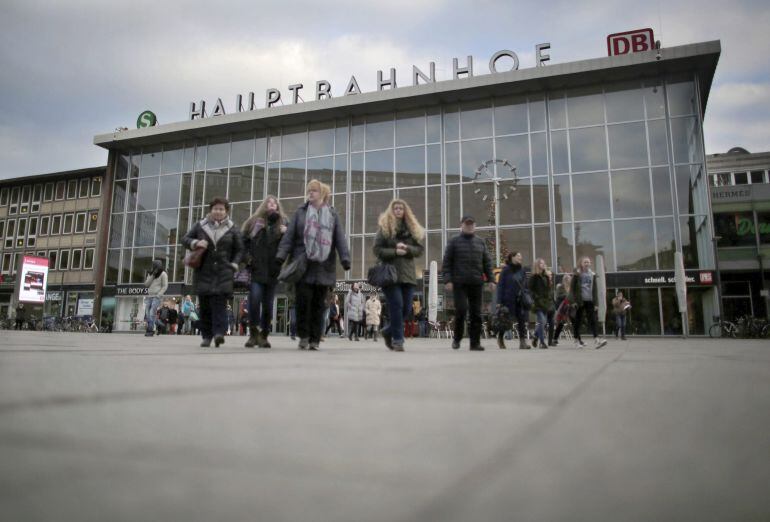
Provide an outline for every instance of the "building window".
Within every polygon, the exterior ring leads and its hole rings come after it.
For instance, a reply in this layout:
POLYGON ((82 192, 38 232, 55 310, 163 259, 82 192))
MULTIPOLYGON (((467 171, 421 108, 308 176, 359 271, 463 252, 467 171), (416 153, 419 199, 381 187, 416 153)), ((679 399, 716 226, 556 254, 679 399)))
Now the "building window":
POLYGON ((69 270, 69 262, 70 254, 69 250, 61 250, 59 256, 59 270, 69 270))
POLYGON ((54 250, 50 250, 48 254, 49 262, 49 269, 52 270, 56 270, 57 268, 57 257, 58 251, 54 250))
POLYGON ((65 234, 71 234, 72 232, 74 218, 74 214, 65 214, 64 217, 63 229, 62 233, 65 234))
POLYGON ((21 203, 23 204, 27 204, 30 202, 31 192, 31 187, 28 185, 26 185, 22 187, 21 196, 21 203))
POLYGON ((735 185, 743 185, 748 184, 748 174, 745 172, 736 172, 735 174, 734 172, 735 185))
POLYGON ((0 206, 7 206, 9 201, 9 190, 7 187, 3 187, 5 188, 0 189, 0 206))
POLYGON ((83 270, 89 270, 93 269, 93 265, 95 253, 95 248, 88 248, 84 250, 83 270))
POLYGON ((7 227, 5 239, 5 248, 13 248, 13 244, 15 236, 16 226, 16 221, 13 219, 7 221, 7 227))
POLYGON ((45 202, 48 202, 53 200, 54 192, 54 183, 50 182, 51 183, 46 183, 44 190, 44 194, 43 198, 45 202))
POLYGON ((90 179, 88 178, 82 178, 79 183, 79 198, 85 198, 89 197, 89 185, 90 179))
POLYGON ((36 255, 36 257, 44 258, 47 257, 46 251, 37 251, 35 255, 36 255))
POLYGON ((24 247, 24 240, 26 235, 27 229, 27 218, 21 218, 18 222, 18 226, 16 236, 16 247, 24 247))
POLYGON ((12 253, 6 253, 3 255, 2 262, 2 273, 7 275, 10 271, 12 258, 12 253))
POLYGON ((53 215, 51 223, 50 235, 58 235, 61 233, 62 215, 53 215))
POLYGON ((18 187, 13 187, 11 190, 10 203, 13 205, 18 205, 20 197, 20 188, 18 187))
POLYGON ((68 184, 67 185, 67 199, 75 199, 77 196, 78 183, 77 180, 69 180, 68 184))
POLYGON ((751 183, 754 184, 764 183, 765 182, 764 177, 764 171, 752 171, 750 174, 751 179, 751 183))
POLYGON ((65 199, 66 191, 66 182, 64 181, 59 181, 56 185, 55 200, 59 201, 65 199))
POLYGON ((96 177, 92 179, 91 186, 91 197, 98 197, 101 195, 101 191, 102 179, 101 177, 96 177))
POLYGON ((86 213, 77 213, 75 221, 75 233, 81 234, 85 232, 86 222, 86 213))
POLYGON ((42 216, 40 219, 40 228, 38 234, 42 236, 44 236, 48 235, 49 228, 50 224, 50 216, 42 216))
POLYGON ((18 205, 16 204, 11 204, 9 208, 9 215, 16 215, 18 212, 18 205))
POLYGON ((73 249, 72 251, 70 267, 71 270, 78 270, 81 268, 82 260, 82 249, 73 249))
POLYGON ((98 227, 98 213, 99 212, 93 211, 89 213, 88 224, 88 232, 91 233, 96 232, 98 227))
POLYGON ((0 220, 0 238, 4 237, 5 233, 5 222, 4 220, 0 220))
POLYGON ((36 237, 38 230, 37 231, 38 223, 38 217, 32 217, 29 221, 29 227, 27 235, 27 246, 31 247, 35 246, 36 242, 36 237))
POLYGON ((42 184, 38 184, 33 187, 32 201, 35 202, 40 202, 42 198, 43 186, 42 184))

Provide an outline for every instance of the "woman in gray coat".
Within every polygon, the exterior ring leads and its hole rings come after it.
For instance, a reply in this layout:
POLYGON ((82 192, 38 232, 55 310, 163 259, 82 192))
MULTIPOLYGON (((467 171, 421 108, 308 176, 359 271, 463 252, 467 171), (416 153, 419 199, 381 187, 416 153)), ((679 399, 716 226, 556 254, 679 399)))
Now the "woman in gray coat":
POLYGON ((323 326, 323 315, 327 309, 326 302, 327 294, 336 282, 336 262, 338 253, 343 268, 349 271, 351 261, 344 230, 337 213, 328 203, 331 190, 329 186, 314 179, 307 184, 307 202, 298 209, 293 216, 279 246, 276 258, 281 263, 289 257, 307 256, 307 269, 296 285, 296 304, 297 330, 300 337, 299 349, 317 350, 320 342, 323 326))

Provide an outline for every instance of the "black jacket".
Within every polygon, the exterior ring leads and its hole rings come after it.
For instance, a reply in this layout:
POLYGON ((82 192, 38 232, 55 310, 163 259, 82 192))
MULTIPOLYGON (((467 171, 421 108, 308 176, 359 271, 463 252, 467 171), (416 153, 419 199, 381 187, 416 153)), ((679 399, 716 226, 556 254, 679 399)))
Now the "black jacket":
POLYGON ((279 229, 283 223, 276 213, 277 220, 272 223, 266 222, 264 227, 259 230, 255 237, 251 238, 251 231, 246 231, 243 238, 245 251, 249 258, 252 282, 264 284, 277 282, 277 277, 280 272, 281 265, 276 258, 279 245, 283 235, 279 229))
POLYGON ((240 261, 243 253, 243 243, 239 232, 232 222, 228 220, 229 228, 216 244, 204 227, 207 222, 207 217, 193 226, 182 239, 184 246, 189 249, 193 249, 193 242, 205 239, 208 243, 207 250, 200 267, 194 270, 193 277, 193 286, 195 295, 233 295, 233 279, 235 268, 240 261))
POLYGON ((534 302, 533 306, 534 310, 539 310, 548 311, 553 310, 552 287, 551 282, 547 275, 543 273, 532 275, 529 280, 529 288, 534 302))
POLYGON ((492 270, 492 260, 484 241, 475 235, 466 235, 462 233, 448 241, 444 254, 442 270, 444 283, 471 284, 481 284, 494 281, 494 276, 492 270))
MULTIPOLYGON (((580 271, 576 268, 572 275, 572 278, 570 292, 570 301, 577 304, 578 306, 582 306, 584 301, 582 296, 580 276, 580 271)), ((592 301, 594 306, 598 306, 598 297, 596 275, 594 272, 592 278, 592 301)))
POLYGON ((507 307, 511 313, 517 317, 527 311, 522 308, 520 311, 519 300, 519 296, 522 291, 528 288, 527 277, 525 269, 521 265, 515 264, 506 264, 501 271, 496 289, 496 303, 507 307))
MULTIPOLYGON (((340 222, 339 217, 334 208, 330 207, 334 221, 334 230, 332 240, 332 249, 325 262, 308 261, 306 271, 299 283, 334 286, 336 282, 336 264, 337 254, 339 254, 341 265, 348 271, 351 261, 344 230, 340 222)), ((294 257, 305 253, 304 234, 306 214, 309 202, 307 202, 297 209, 290 222, 287 231, 282 238, 278 248, 277 259, 281 263, 290 256, 294 257)))

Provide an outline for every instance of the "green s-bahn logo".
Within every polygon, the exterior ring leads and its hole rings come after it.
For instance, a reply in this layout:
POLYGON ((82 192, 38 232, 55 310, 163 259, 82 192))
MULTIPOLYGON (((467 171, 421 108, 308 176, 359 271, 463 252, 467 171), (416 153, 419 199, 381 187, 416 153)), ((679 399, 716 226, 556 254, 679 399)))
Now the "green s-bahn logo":
POLYGON ((157 120, 156 116, 152 111, 146 110, 140 114, 137 120, 137 128, 144 128, 154 126, 157 124, 157 120))

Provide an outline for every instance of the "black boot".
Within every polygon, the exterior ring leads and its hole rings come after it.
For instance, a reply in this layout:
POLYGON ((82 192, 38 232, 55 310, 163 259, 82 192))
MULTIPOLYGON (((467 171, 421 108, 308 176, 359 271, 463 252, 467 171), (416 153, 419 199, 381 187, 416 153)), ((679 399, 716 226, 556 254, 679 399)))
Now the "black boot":
POLYGON ((250 335, 244 346, 248 348, 252 348, 258 345, 258 336, 259 330, 257 326, 252 324, 253 325, 249 325, 249 329, 250 335))
POLYGON ((258 337, 258 346, 261 348, 271 348, 271 345, 268 340, 268 334, 269 332, 265 330, 261 330, 258 337))

